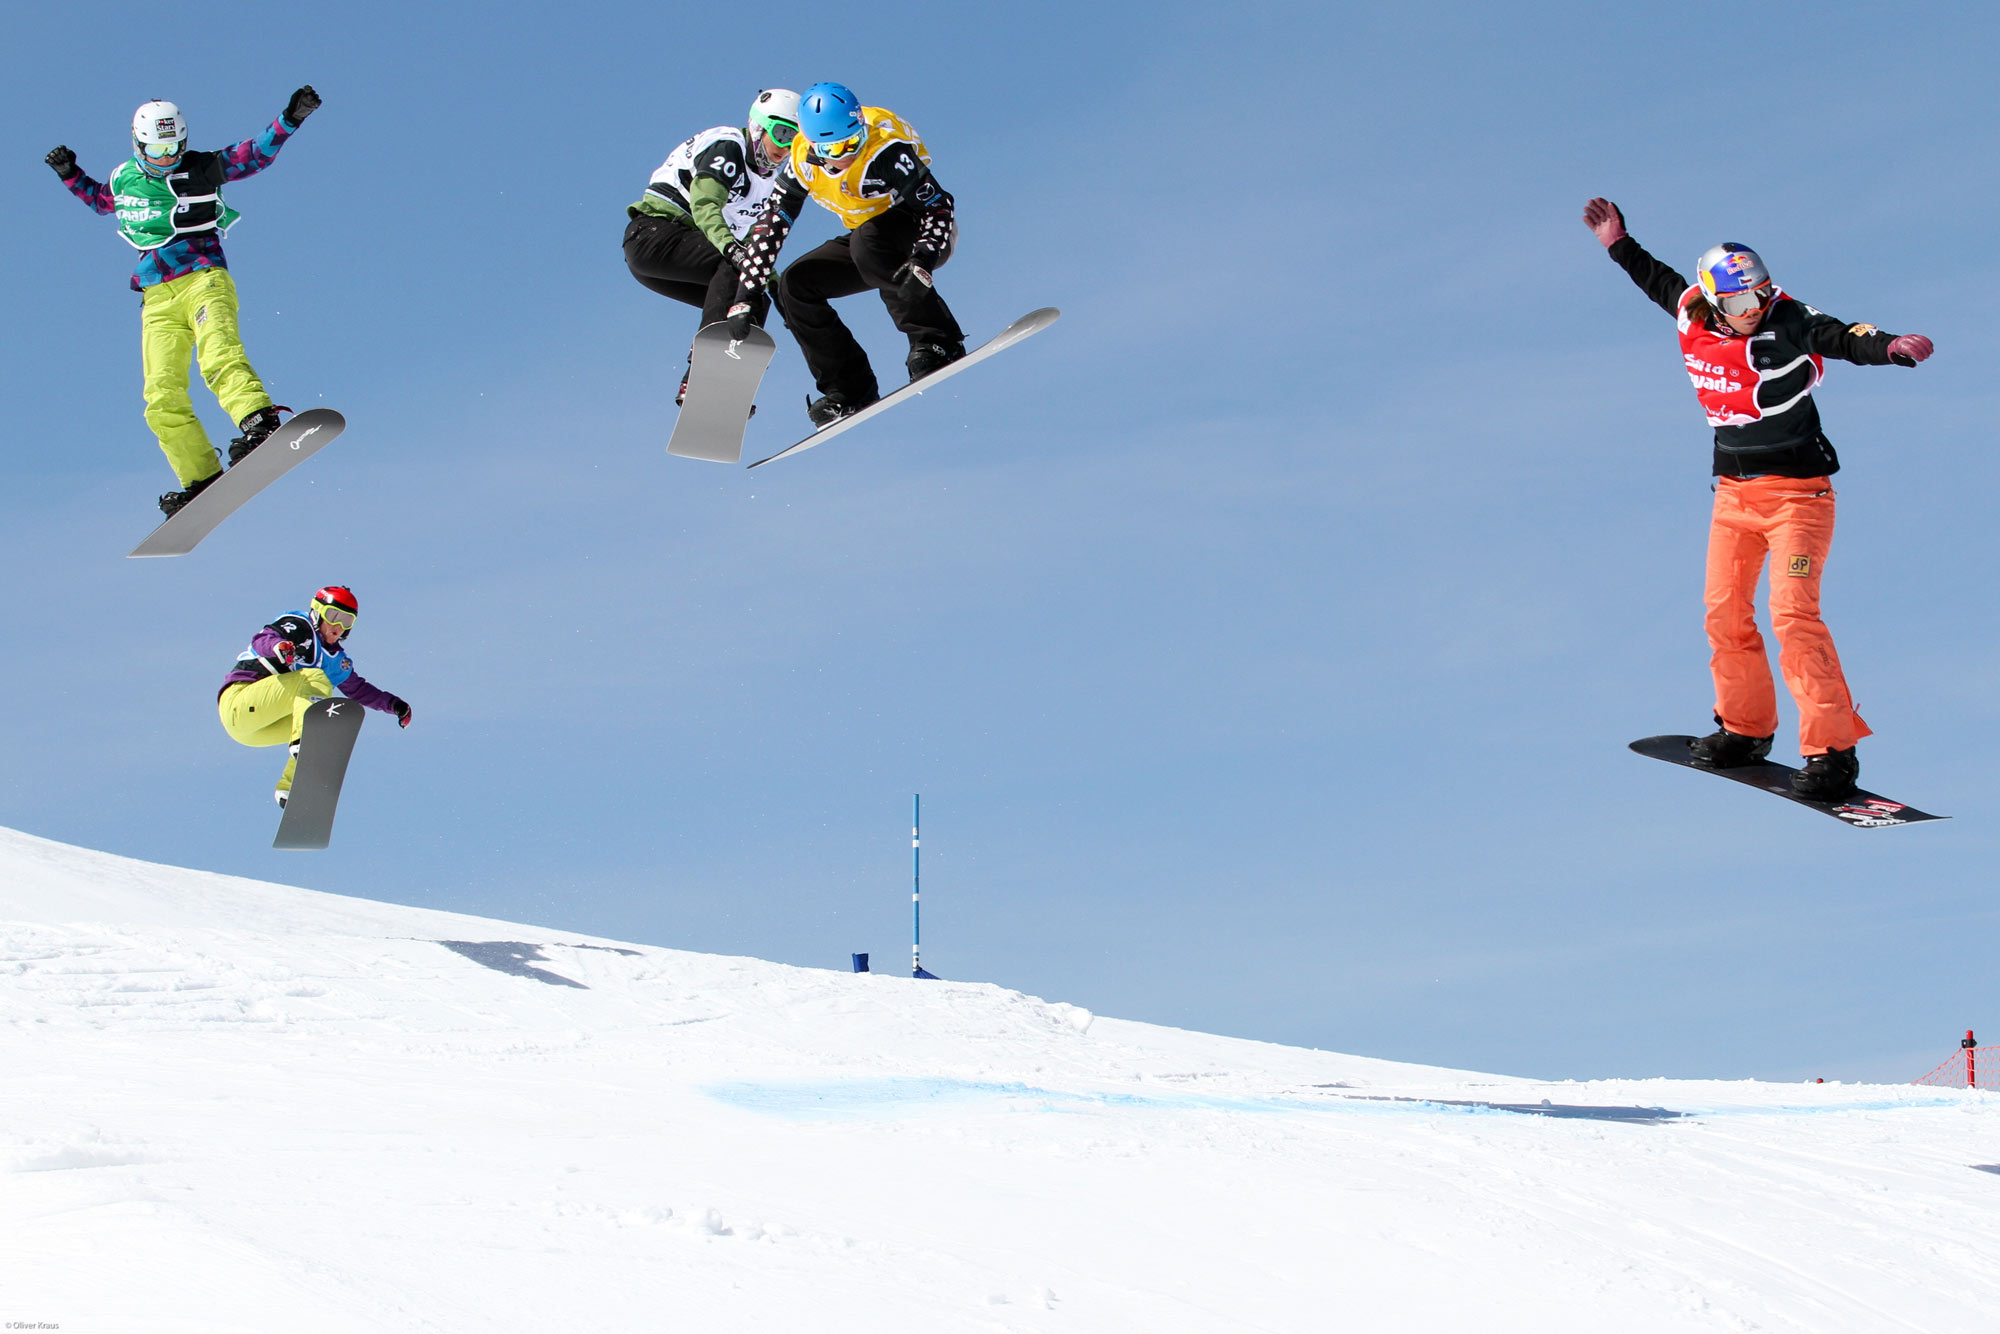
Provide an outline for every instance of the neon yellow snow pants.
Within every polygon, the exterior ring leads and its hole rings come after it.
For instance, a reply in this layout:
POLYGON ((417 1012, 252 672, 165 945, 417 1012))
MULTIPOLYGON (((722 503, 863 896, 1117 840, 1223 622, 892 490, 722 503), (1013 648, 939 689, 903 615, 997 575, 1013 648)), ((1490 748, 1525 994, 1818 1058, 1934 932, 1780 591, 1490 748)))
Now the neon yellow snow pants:
POLYGON ((145 417, 183 488, 221 471, 221 461, 195 413, 189 391, 191 356, 197 361, 207 384, 233 423, 273 403, 249 362, 239 337, 237 292, 228 269, 211 266, 144 290, 142 314, 142 362, 145 417))
MULTIPOLYGON (((221 722, 231 738, 246 746, 263 747, 283 745, 300 740, 305 712, 313 701, 334 696, 334 688, 324 672, 314 667, 267 677, 255 682, 231 684, 223 688, 217 704, 221 722)), ((289 758, 276 789, 289 792, 296 767, 296 756, 289 758)))

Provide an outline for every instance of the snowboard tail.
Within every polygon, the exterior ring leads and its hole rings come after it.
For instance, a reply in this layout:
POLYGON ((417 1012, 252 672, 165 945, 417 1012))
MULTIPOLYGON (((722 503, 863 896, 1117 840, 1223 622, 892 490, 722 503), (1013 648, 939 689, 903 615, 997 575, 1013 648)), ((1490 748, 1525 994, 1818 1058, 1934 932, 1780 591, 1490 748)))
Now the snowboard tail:
POLYGON ((753 327, 742 341, 730 338, 726 321, 702 327, 693 342, 687 392, 667 448, 670 455, 727 463, 740 462, 746 428, 761 381, 776 352, 775 340, 765 330, 753 327))
POLYGON ((273 848, 287 850, 324 850, 328 844, 346 769, 366 712, 360 703, 342 697, 317 701, 308 707, 303 724, 298 761, 273 848))
POLYGON ((1931 814, 1860 788, 1836 800, 1808 796, 1793 791, 1790 780, 1796 769, 1766 760, 1729 768, 1715 769, 1695 764, 1687 744, 1695 738, 1684 735, 1662 735, 1631 742, 1628 748, 1639 754, 1762 790, 1859 828, 1882 828, 1951 818, 1931 814))
POLYGON ((1057 308, 1050 307, 1036 310, 1018 319, 989 341, 970 351, 963 357, 918 380, 913 381, 860 410, 821 427, 812 434, 776 454, 749 465, 753 468, 787 457, 824 442, 922 393, 944 380, 1048 327, 1061 315, 1057 308))
POLYGON ((333 409, 313 408, 291 417, 240 462, 225 471, 129 553, 128 558, 179 556, 187 553, 246 502, 343 432, 345 418, 333 409))

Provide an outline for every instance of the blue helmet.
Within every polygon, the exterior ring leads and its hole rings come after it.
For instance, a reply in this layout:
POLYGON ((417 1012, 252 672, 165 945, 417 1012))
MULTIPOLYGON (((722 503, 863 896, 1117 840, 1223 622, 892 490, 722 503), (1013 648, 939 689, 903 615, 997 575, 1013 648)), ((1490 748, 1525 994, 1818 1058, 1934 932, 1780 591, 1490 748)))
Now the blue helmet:
POLYGON ((848 89, 839 83, 823 82, 812 85, 799 98, 799 129, 815 145, 838 144, 866 131, 858 98, 848 89))

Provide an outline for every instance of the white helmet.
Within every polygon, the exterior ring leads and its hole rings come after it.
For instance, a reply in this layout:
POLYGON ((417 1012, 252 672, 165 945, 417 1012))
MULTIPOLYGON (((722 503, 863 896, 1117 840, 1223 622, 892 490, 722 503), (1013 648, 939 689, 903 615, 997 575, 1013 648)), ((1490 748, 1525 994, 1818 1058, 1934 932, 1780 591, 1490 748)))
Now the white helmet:
POLYGON ((783 89, 768 89, 761 92, 753 102, 746 127, 754 131, 763 130, 779 147, 788 147, 798 130, 800 96, 794 91, 783 89))
POLYGON ((177 104, 162 100, 154 100, 142 105, 135 111, 132 124, 132 133, 135 155, 161 163, 170 163, 178 158, 185 149, 187 134, 185 118, 177 104))

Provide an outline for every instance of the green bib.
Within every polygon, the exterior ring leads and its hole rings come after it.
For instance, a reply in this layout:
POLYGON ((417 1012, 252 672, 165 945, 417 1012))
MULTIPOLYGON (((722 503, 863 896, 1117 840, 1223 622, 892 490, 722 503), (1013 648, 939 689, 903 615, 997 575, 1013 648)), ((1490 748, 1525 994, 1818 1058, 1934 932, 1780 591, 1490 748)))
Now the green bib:
POLYGON ((191 183, 185 172, 171 172, 167 178, 156 178, 147 173, 135 159, 128 159, 114 172, 110 182, 120 236, 137 249, 152 250, 183 236, 210 231, 222 234, 241 216, 223 201, 219 189, 207 193, 187 193, 202 188, 191 183))

